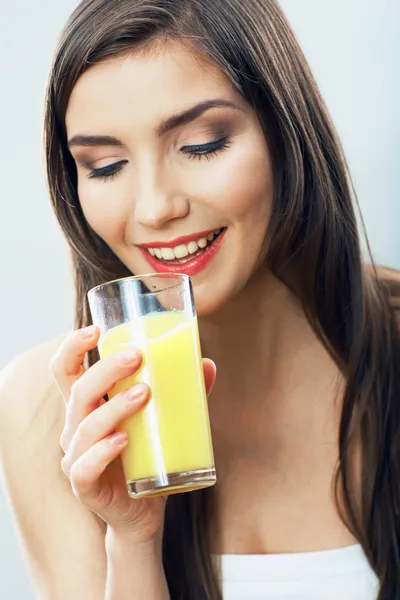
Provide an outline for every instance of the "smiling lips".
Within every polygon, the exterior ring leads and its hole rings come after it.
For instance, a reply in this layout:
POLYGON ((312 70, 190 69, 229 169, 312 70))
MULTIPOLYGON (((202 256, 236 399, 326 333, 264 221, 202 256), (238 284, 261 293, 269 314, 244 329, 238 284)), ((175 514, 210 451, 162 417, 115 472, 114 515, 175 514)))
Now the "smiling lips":
POLYGON ((226 229, 219 229, 214 231, 204 232, 195 235, 182 237, 168 243, 164 242, 152 242, 151 245, 141 245, 139 248, 149 264, 156 271, 164 271, 178 273, 183 273, 189 275, 194 275, 206 267, 219 249, 225 236, 226 229))

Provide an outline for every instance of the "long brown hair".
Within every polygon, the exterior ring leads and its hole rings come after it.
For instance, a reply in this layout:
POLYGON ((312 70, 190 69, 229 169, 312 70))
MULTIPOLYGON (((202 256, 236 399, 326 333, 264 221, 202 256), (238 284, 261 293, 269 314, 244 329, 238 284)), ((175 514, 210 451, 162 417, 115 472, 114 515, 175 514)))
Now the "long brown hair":
MULTIPOLYGON (((110 279, 131 274, 86 222, 78 199, 76 167, 67 147, 65 117, 69 96, 79 76, 94 64, 156 40, 173 39, 194 44, 200 52, 213 59, 256 112, 265 130, 272 156, 274 177, 274 196, 269 225, 267 267, 295 292, 315 333, 337 363, 346 382, 338 442, 337 502, 344 521, 360 542, 380 582, 379 600, 400 598, 400 343, 392 298, 400 295, 400 286, 379 278, 374 266, 369 272, 363 265, 350 180, 341 147, 308 65, 288 24, 275 0, 94 0, 81 2, 64 29, 51 70, 46 103, 45 136, 48 181, 53 207, 71 248, 76 290, 76 327, 91 323, 86 296, 88 289, 110 279), (354 492, 350 455, 354 441, 361 440, 361 495, 354 492)), ((216 600, 221 598, 207 543, 208 492, 193 492, 168 499, 164 540, 164 563, 172 600, 216 600)))

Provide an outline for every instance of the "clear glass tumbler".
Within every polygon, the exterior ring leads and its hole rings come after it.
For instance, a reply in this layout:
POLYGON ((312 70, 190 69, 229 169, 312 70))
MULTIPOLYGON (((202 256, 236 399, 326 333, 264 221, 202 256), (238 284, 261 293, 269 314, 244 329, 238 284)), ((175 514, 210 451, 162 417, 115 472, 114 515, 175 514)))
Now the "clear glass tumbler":
POLYGON ((144 408, 121 424, 121 428, 128 433, 128 444, 122 455, 122 462, 129 494, 133 497, 168 494, 193 490, 214 485, 216 477, 197 321, 190 277, 185 275, 165 274, 152 274, 125 278, 105 283, 90 290, 88 297, 93 321, 100 329, 99 352, 101 357, 132 347, 142 350, 143 360, 141 367, 137 373, 117 383, 109 394, 109 400, 116 394, 125 391, 138 382, 145 382, 151 389, 151 399, 144 408))

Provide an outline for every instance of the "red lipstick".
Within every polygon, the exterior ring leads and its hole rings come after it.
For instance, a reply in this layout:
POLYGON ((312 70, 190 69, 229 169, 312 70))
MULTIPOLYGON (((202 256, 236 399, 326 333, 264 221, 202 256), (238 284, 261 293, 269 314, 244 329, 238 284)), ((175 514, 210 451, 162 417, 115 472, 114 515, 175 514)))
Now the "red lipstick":
POLYGON ((182 244, 187 244, 192 241, 196 241, 202 238, 206 238, 210 233, 213 233, 217 230, 213 229, 213 230, 202 231, 194 234, 179 237, 174 240, 161 242, 155 241, 150 243, 144 244, 138 244, 139 247, 144 248, 170 248, 175 247, 182 244))
POLYGON ((197 256, 195 256, 183 263, 169 263, 151 255, 145 248, 151 247, 152 248, 162 247, 164 248, 177 246, 177 245, 200 239, 201 237, 205 237, 214 231, 202 232, 194 237, 194 235, 178 238, 172 242, 166 243, 167 242, 158 243, 152 242, 151 245, 143 245, 138 246, 142 254, 154 272, 164 272, 181 274, 185 274, 192 277, 207 267, 216 255, 225 239, 226 229, 223 229, 216 239, 197 256))

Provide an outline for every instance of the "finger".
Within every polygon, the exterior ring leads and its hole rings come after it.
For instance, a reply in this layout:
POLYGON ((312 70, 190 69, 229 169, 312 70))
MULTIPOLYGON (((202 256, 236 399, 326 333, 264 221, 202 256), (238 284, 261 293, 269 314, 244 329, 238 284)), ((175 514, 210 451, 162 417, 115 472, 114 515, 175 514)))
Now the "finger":
POLYGON ((85 453, 94 445, 102 439, 113 433, 123 421, 143 408, 148 400, 150 395, 148 386, 141 383, 134 386, 125 392, 117 395, 108 402, 104 404, 85 418, 79 425, 70 443, 65 457, 63 461, 63 468, 66 475, 76 460, 85 453))
MULTIPOLYGON (((69 477, 74 494, 83 502, 92 505, 99 502, 102 486, 100 478, 109 464, 113 462, 127 445, 128 439, 125 432, 119 431, 98 442, 90 448, 72 465, 69 471, 69 477)), ((102 499, 107 505, 107 497, 102 499)))
POLYGON ((100 332, 98 328, 93 326, 74 331, 62 344, 50 362, 50 369, 63 397, 67 402, 70 395, 70 391, 72 386, 80 377, 85 371, 82 363, 87 352, 95 348, 98 342, 100 332))
MULTIPOLYGON (((79 425, 86 417, 103 403, 104 396, 109 393, 118 382, 131 376, 137 371, 142 361, 142 356, 139 350, 132 348, 123 352, 119 352, 108 355, 96 363, 81 375, 72 386, 70 398, 68 403, 64 430, 61 439, 61 444, 64 450, 67 448, 79 425)), ((126 387, 132 386, 133 382, 126 381, 126 387)))
POLYGON ((215 382, 216 376, 216 366, 214 362, 210 359, 205 358, 207 359, 203 359, 203 368, 205 384, 207 396, 211 394, 215 382))

